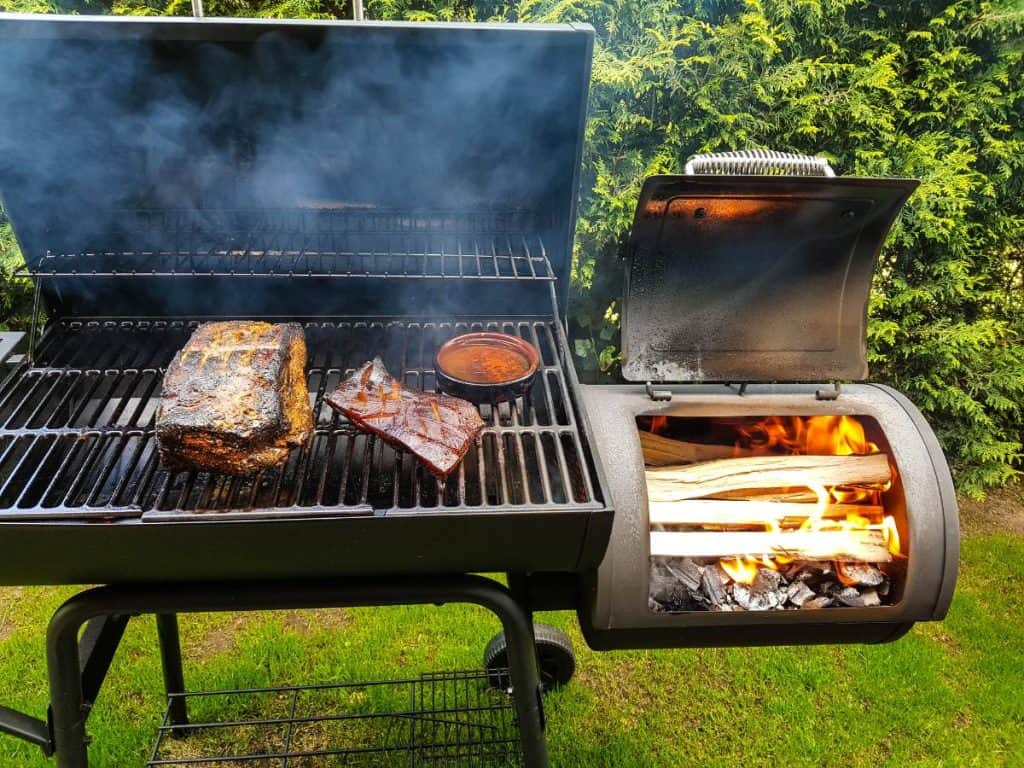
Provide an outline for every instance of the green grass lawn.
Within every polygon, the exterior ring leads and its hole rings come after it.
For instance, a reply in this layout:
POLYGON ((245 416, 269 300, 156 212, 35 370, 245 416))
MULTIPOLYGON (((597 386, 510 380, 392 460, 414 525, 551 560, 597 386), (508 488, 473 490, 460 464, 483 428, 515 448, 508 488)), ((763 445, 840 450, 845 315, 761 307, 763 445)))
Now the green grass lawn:
MULTIPOLYGON (((543 617, 569 630, 579 647, 579 672, 570 687, 547 697, 552 764, 559 767, 634 766, 1024 766, 1024 538, 1007 534, 977 534, 965 539, 957 598, 945 623, 920 625, 894 645, 868 646, 598 653, 586 650, 571 614, 543 617)), ((484 643, 497 628, 495 619, 481 609, 450 606, 182 617, 187 682, 191 688, 217 688, 410 676, 426 670, 478 668, 484 643)), ((139 618, 132 623, 89 723, 92 763, 98 768, 128 768, 144 764, 163 707, 154 621, 139 618)), ((0 589, 0 702, 41 716, 46 710, 44 631, 48 617, 71 589, 0 589)), ((36 749, 0 736, 0 767, 28 768, 52 764, 36 749)))

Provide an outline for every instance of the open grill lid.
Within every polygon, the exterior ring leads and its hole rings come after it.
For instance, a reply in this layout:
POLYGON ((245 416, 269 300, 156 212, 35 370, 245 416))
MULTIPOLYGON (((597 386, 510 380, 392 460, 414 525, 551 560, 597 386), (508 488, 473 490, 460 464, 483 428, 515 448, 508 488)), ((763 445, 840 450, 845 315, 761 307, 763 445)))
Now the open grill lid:
POLYGON ((867 378, 866 311, 872 276, 881 246, 898 212, 919 182, 903 179, 836 178, 824 160, 811 157, 758 151, 696 157, 687 165, 688 175, 656 176, 645 180, 628 245, 622 328, 623 376, 630 381, 823 381, 867 378))
MULTIPOLYGON (((161 250, 325 252, 324 241, 345 237, 353 252, 366 253, 372 235, 390 227, 384 253, 427 247, 454 252, 478 247, 488 257, 492 245, 514 250, 527 240, 533 256, 542 251, 562 291, 567 290, 593 33, 588 25, 506 25, 6 15, 0 15, 0 191, 31 269, 47 253, 132 253, 131 265, 100 263, 100 270, 168 271, 161 250)), ((298 310, 308 310, 310 299, 296 290, 298 310)), ((76 273, 96 269, 95 258, 76 273)), ((213 271, 206 260, 196 270, 213 271)))

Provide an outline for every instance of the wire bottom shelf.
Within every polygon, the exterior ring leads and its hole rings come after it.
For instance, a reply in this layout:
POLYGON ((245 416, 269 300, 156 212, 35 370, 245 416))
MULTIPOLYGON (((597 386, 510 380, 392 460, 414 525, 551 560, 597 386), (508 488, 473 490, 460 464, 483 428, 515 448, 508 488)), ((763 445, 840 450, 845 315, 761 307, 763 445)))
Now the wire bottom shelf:
POLYGON ((301 768, 346 767, 498 768, 523 765, 512 699, 507 693, 490 687, 489 676, 502 673, 471 671, 428 673, 412 679, 339 684, 200 692, 171 695, 147 768, 169 767, 208 768, 301 768), (184 698, 191 720, 187 726, 171 726, 171 708, 184 698))

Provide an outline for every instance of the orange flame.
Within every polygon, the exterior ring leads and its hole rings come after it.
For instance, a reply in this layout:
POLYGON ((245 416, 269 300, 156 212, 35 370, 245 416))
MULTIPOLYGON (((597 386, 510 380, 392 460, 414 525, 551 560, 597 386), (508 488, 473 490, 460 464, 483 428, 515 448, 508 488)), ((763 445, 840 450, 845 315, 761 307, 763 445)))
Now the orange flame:
POLYGON ((721 558, 718 563, 724 571, 734 582, 746 584, 752 584, 756 577, 758 572, 758 561, 751 556, 747 555, 741 557, 729 558, 721 558))
POLYGON ((655 434, 662 434, 667 431, 668 423, 668 417, 663 415, 658 416, 651 416, 651 422, 650 431, 655 434))
MULTIPOLYGON (((863 455, 881 452, 879 446, 867 438, 863 425, 858 419, 843 415, 825 415, 808 417, 767 416, 753 424, 742 424, 737 428, 739 436, 734 445, 735 455, 764 455, 784 453, 799 455, 863 455)), ((894 516, 879 514, 869 507, 884 507, 882 495, 891 485, 874 484, 867 486, 810 486, 817 499, 813 512, 801 522, 798 530, 811 531, 846 530, 880 530, 888 549, 895 557, 904 557, 894 516), (831 504, 857 504, 866 506, 863 511, 851 511, 841 518, 827 517, 826 512, 831 504)), ((738 557, 722 558, 718 561, 724 572, 735 582, 748 584, 753 582, 760 567, 776 569, 792 562, 792 558, 780 556, 755 558, 752 554, 738 557)), ((844 572, 842 563, 836 562, 836 575, 845 584, 857 583, 844 572)), ((763 522, 766 530, 775 531, 780 529, 777 519, 763 522)))
POLYGON ((905 557, 902 553, 900 538, 895 519, 893 516, 884 516, 881 529, 890 553, 899 557, 905 557))
POLYGON ((738 428, 739 438, 734 446, 736 453, 753 453, 757 455, 785 453, 807 455, 845 455, 878 453, 880 449, 877 444, 867 439, 861 422, 850 416, 821 415, 809 417, 793 416, 789 417, 777 416, 767 417, 749 426, 743 425, 738 428))

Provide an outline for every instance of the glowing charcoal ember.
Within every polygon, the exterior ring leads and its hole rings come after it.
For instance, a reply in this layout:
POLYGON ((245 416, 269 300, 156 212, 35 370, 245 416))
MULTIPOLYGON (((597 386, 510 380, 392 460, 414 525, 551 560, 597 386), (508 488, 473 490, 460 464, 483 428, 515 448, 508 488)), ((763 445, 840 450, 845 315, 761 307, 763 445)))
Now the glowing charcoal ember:
POLYGON ((798 608, 803 606, 809 600, 815 598, 815 593, 802 581, 796 581, 788 587, 786 596, 788 601, 798 608))
POLYGON ((816 610, 826 608, 833 604, 832 598, 828 597, 816 597, 810 600, 809 600, 802 605, 800 609, 807 610, 816 610))
POLYGON ((840 582, 848 586, 861 586, 872 587, 880 585, 884 580, 884 576, 880 569, 869 563, 854 563, 836 562, 836 572, 840 582))
POLYGON ((861 597, 864 607, 876 607, 881 605, 881 600, 877 591, 873 589, 868 589, 861 592, 861 597))
POLYGON ((775 570, 763 567, 758 569, 757 574, 752 584, 752 591, 759 593, 775 592, 781 584, 781 575, 775 570))
POLYGON ((704 595, 709 602, 714 605, 720 605, 726 602, 726 595, 722 583, 720 574, 718 569, 713 567, 706 567, 703 572, 702 577, 702 587, 704 595))
POLYGON ((839 592, 836 596, 837 600, 844 605, 850 607, 864 607, 864 600, 859 591, 854 587, 847 587, 839 592))

